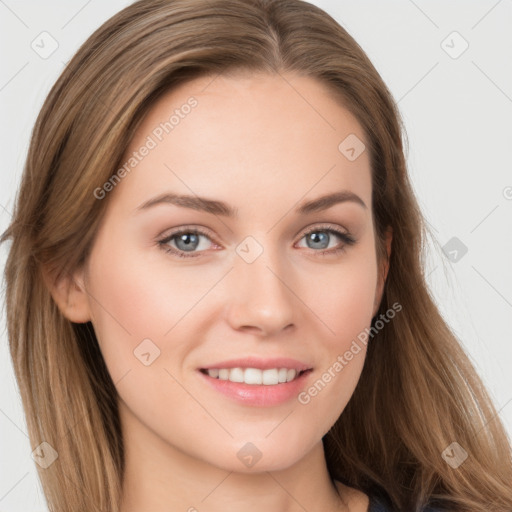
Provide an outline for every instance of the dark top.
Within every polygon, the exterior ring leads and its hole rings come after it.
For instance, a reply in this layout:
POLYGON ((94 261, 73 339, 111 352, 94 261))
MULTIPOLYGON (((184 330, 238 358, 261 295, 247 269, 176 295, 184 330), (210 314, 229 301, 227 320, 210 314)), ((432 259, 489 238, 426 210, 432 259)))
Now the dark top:
MULTIPOLYGON (((375 496, 369 496, 369 505, 368 512, 392 512, 391 508, 378 498, 375 496)), ((430 507, 426 507, 428 508, 423 509, 423 512, 439 512, 439 511, 430 507)))

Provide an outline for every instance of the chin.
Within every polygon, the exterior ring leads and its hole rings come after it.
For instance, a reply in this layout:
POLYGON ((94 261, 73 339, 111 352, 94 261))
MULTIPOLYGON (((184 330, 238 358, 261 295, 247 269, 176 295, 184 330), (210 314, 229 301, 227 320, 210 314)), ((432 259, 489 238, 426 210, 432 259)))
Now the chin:
POLYGON ((260 442, 257 440, 239 443, 238 441, 235 446, 227 448, 218 456, 214 456, 210 462, 216 466, 228 471, 250 474, 271 471, 279 471, 287 469, 297 463, 307 452, 307 448, 302 442, 300 445, 287 443, 274 443, 262 438, 260 442), (227 454, 234 453, 234 457, 227 454))

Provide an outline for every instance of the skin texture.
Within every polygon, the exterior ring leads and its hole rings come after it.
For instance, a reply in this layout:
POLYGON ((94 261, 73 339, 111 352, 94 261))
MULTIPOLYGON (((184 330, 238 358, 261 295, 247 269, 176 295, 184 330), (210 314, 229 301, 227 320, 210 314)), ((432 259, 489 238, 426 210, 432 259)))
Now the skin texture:
POLYGON ((184 510, 232 511, 367 510, 368 497, 339 484, 346 506, 341 502, 328 476, 321 439, 346 407, 360 376, 367 350, 361 350, 306 406, 294 399, 273 407, 251 407, 234 401, 206 385, 197 368, 234 357, 293 357, 314 367, 303 389, 312 385, 370 324, 380 302, 387 269, 378 275, 371 205, 371 177, 368 151, 350 162, 337 148, 350 133, 365 141, 360 123, 315 80, 294 75, 251 75, 204 77, 171 90, 156 103, 138 129, 127 152, 127 158, 143 145, 154 129, 192 96, 199 102, 109 194, 107 211, 85 267, 76 271, 73 282, 58 282, 51 291, 62 312, 73 322, 92 321, 106 364, 119 393, 127 469, 125 474, 122 512, 184 510), (238 210, 238 218, 234 219, 164 203, 141 211, 139 205, 166 191, 224 201, 238 210), (157 242, 183 226, 206 229, 195 251, 198 257, 181 258, 168 253, 157 242), (363 199, 366 209, 353 202, 338 203, 327 210, 300 216, 293 211, 303 202, 346 188, 363 199), (320 256, 321 249, 303 234, 313 226, 328 239, 328 249, 345 246, 344 252, 320 256), (144 339, 151 339, 161 354, 147 367, 133 353, 144 339), (250 235, 264 250, 250 265, 235 250, 250 235), (263 455, 253 467, 245 467, 236 453, 250 441, 263 455), (352 235, 357 243, 349 245, 323 228, 324 223, 352 235))

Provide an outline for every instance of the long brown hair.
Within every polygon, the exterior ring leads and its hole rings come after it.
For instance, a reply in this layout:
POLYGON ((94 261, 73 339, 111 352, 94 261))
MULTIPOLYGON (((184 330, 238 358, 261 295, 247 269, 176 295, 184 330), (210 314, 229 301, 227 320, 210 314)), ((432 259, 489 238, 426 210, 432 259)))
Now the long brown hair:
POLYGON ((109 199, 98 200, 93 192, 113 176, 138 125, 161 94, 195 77, 239 71, 277 73, 292 72, 317 79, 357 118, 367 135, 372 175, 372 205, 379 262, 385 261, 385 228, 393 228, 392 253, 379 315, 398 302, 403 310, 370 340, 364 368, 355 392, 339 419, 323 439, 330 478, 387 500, 397 511, 420 511, 427 503, 451 510, 484 511, 512 510, 512 460, 509 439, 485 388, 454 334, 441 316, 429 292, 424 273, 425 240, 428 233, 407 174, 403 144, 404 128, 392 95, 361 48, 343 28, 321 9, 300 0, 139 0, 112 17, 85 42, 67 66, 49 93, 35 124, 12 222, 1 239, 12 241, 5 271, 7 320, 10 349, 33 447, 46 440, 60 457, 47 469, 37 468, 50 509, 55 512, 74 510, 119 510, 124 461, 116 388, 105 366, 91 324, 71 323, 60 313, 43 279, 44 267, 56 276, 73 271, 85 262, 109 199), (454 469, 441 454, 455 442, 469 454, 466 460, 454 469))

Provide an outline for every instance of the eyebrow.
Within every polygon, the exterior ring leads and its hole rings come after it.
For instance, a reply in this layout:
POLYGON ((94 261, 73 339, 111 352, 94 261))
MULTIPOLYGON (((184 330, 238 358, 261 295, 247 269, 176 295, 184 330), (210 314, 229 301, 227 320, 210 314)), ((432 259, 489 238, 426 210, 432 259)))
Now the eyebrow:
MULTIPOLYGON (((200 211, 202 211, 216 215, 232 218, 238 218, 238 209, 230 206, 224 202, 197 196, 185 195, 181 195, 170 193, 164 193, 145 202, 138 207, 135 211, 146 210, 157 205, 168 204, 200 211)), ((325 210, 339 203, 352 202, 361 206, 367 210, 367 206, 361 198, 353 192, 346 190, 338 191, 306 202, 302 204, 295 210, 296 214, 303 215, 325 210)))

